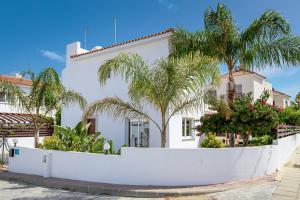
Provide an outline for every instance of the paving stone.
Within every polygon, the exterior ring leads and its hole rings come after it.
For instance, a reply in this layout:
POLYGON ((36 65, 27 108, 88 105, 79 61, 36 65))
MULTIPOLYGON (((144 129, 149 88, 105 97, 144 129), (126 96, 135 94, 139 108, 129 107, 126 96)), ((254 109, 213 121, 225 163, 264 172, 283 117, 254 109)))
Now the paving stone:
POLYGON ((300 148, 298 148, 294 153, 289 162, 282 170, 280 183, 279 181, 278 186, 273 194, 272 199, 273 200, 300 200, 300 193, 299 195, 300 189, 300 170, 298 167, 294 167, 296 163, 300 163, 300 148))

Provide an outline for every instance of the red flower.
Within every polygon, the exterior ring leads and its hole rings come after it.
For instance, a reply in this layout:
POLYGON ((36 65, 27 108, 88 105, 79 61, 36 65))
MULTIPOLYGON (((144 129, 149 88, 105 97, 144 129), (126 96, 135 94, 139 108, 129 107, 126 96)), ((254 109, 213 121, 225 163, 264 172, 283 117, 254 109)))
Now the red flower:
POLYGON ((264 106, 267 102, 267 100, 263 100, 261 101, 264 106))

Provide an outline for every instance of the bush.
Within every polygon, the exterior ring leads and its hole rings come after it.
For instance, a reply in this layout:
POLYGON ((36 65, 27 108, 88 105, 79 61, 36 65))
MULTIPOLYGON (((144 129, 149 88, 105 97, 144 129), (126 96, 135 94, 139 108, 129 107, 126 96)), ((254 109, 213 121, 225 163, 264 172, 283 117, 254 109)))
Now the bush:
POLYGON ((264 136, 257 137, 251 140, 250 143, 251 145, 256 146, 268 145, 272 144, 273 140, 272 136, 268 135, 262 135, 264 136))
POLYGON ((39 148, 42 148, 52 150, 64 150, 64 146, 62 141, 56 136, 58 135, 51 135, 53 136, 48 137, 50 136, 45 137, 43 144, 40 144, 39 148))
POLYGON ((282 122, 286 124, 296 126, 300 126, 300 110, 299 108, 295 106, 292 106, 287 108, 282 112, 281 119, 282 117, 282 122))
MULTIPOLYGON (((43 145, 41 145, 41 148, 54 150, 71 151, 87 152, 96 153, 104 153, 103 147, 106 140, 99 132, 95 133, 89 133, 88 130, 91 123, 85 124, 79 122, 75 128, 65 127, 54 125, 54 134, 50 137, 46 137, 43 145)), ((112 141, 110 141, 111 148, 113 146, 112 141)), ((109 153, 114 153, 113 150, 110 150, 109 153)))
POLYGON ((216 113, 208 117, 202 117, 200 120, 202 124, 197 129, 204 133, 210 133, 208 132, 217 133, 235 133, 239 134, 242 138, 245 146, 247 145, 249 136, 259 137, 265 135, 273 135, 273 131, 281 122, 281 117, 282 113, 281 109, 268 104, 267 101, 269 97, 269 93, 266 91, 264 91, 260 98, 254 101, 250 93, 244 96, 235 98, 232 104, 228 105, 223 105, 223 107, 227 107, 231 110, 231 114, 227 117, 222 114, 221 109, 217 109, 218 113, 216 113))
POLYGON ((223 142, 218 139, 217 138, 214 134, 209 133, 209 135, 208 133, 206 137, 201 143, 201 147, 204 148, 220 148, 224 147, 224 146, 223 142))

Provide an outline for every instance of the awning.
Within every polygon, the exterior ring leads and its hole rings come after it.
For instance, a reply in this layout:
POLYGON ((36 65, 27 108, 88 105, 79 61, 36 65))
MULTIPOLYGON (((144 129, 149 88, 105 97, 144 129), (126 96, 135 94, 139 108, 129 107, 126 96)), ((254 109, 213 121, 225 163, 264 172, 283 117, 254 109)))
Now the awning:
POLYGON ((38 122, 40 129, 40 136, 48 136, 52 135, 53 131, 53 122, 45 117, 28 114, 16 113, 6 113, 0 112, 0 135, 4 134, 8 137, 33 137, 35 132, 34 120, 38 121, 38 122))

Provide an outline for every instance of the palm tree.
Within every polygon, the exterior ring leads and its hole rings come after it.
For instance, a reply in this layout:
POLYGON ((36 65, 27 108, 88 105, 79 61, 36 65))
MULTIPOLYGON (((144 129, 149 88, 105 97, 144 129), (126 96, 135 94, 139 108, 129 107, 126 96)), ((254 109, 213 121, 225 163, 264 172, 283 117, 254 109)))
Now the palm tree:
POLYGON ((62 84, 59 77, 58 73, 52 68, 47 68, 38 74, 34 74, 33 72, 29 71, 23 72, 21 76, 29 76, 32 83, 29 93, 25 91, 17 85, 6 81, 0 81, 0 90, 6 94, 6 101, 21 108, 25 112, 32 115, 32 119, 34 124, 35 132, 35 147, 37 148, 39 144, 40 120, 41 115, 45 116, 49 114, 62 106, 65 106, 74 103, 79 103, 80 107, 84 109, 86 102, 84 98, 77 92, 71 90, 67 90, 62 84))
POLYGON ((197 52, 191 53, 179 58, 160 59, 156 61, 155 66, 147 65, 145 61, 137 54, 121 54, 105 63, 100 67, 98 72, 100 84, 105 84, 109 73, 112 72, 116 75, 121 75, 129 85, 128 93, 130 101, 126 102, 117 97, 109 97, 97 101, 91 104, 83 115, 84 119, 96 112, 106 112, 114 117, 140 117, 152 122, 157 126, 161 134, 161 147, 166 147, 166 130, 171 117, 178 113, 191 111, 200 108, 203 94, 203 86, 208 83, 215 84, 219 79, 219 70, 217 60, 207 57, 197 52), (148 107, 154 107, 160 114, 161 120, 157 121, 145 109, 145 105, 148 107))
MULTIPOLYGON (((255 68, 261 69, 268 66, 273 67, 283 67, 298 64, 300 59, 300 37, 291 34, 290 26, 286 20, 278 12, 271 10, 264 12, 260 17, 256 19, 245 30, 240 30, 239 26, 235 23, 230 10, 223 4, 217 4, 217 10, 207 9, 204 15, 204 29, 196 32, 189 32, 180 28, 173 34, 172 41, 173 50, 172 54, 177 56, 188 53, 192 51, 200 51, 205 55, 215 57, 222 63, 227 64, 228 74, 228 88, 227 93, 229 105, 231 104, 235 96, 235 86, 233 72, 238 66, 245 70, 253 70, 255 68)), ((231 147, 233 144, 233 134, 231 134, 231 147)))
POLYGON ((249 71, 254 68, 262 69, 268 66, 281 67, 298 64, 300 59, 300 37, 291 35, 289 23, 277 12, 272 10, 266 11, 258 18, 253 21, 251 25, 242 31, 240 31, 239 27, 234 20, 229 9, 224 5, 219 3, 215 11, 210 8, 205 11, 204 18, 204 31, 189 32, 183 29, 178 29, 174 34, 172 39, 173 47, 173 53, 177 55, 187 53, 191 51, 199 51, 206 55, 215 57, 221 62, 226 64, 229 72, 228 81, 228 98, 229 102, 233 101, 235 92, 233 72, 238 66, 249 71))

